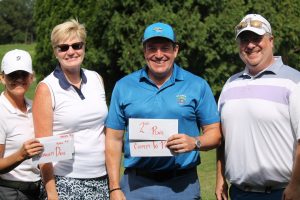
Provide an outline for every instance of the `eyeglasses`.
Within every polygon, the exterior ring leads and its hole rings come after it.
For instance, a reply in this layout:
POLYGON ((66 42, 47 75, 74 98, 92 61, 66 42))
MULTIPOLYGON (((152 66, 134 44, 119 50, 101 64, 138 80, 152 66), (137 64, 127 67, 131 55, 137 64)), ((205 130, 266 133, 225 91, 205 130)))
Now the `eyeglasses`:
POLYGON ((248 42, 256 43, 260 43, 262 40, 264 36, 262 35, 263 36, 259 35, 242 35, 242 34, 238 37, 238 41, 241 43, 250 43, 248 42))
POLYGON ((78 43, 74 43, 70 45, 66 44, 60 44, 56 46, 60 52, 64 52, 68 51, 70 46, 75 50, 79 50, 83 48, 84 44, 84 42, 76 42, 78 43))
POLYGON ((248 20, 250 21, 245 21, 241 22, 235 27, 235 31, 237 32, 244 28, 245 28, 249 25, 251 27, 262 29, 264 24, 266 27, 267 25, 262 22, 258 20, 248 20))

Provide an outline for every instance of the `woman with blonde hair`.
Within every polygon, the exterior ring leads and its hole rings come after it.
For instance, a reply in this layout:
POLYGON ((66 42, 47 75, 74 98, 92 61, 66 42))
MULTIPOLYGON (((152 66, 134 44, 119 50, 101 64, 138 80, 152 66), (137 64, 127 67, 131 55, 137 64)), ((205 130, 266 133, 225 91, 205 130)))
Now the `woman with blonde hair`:
POLYGON ((74 142, 74 150, 72 159, 49 163, 41 164, 40 165, 44 187, 43 198, 51 200, 56 199, 64 200, 75 199, 82 199, 86 200, 95 199, 108 199, 108 188, 104 149, 105 145, 104 123, 107 115, 107 109, 104 86, 101 76, 95 72, 81 67, 85 56, 86 34, 85 27, 76 20, 72 19, 65 22, 54 27, 51 36, 51 41, 54 53, 58 61, 58 64, 53 72, 38 84, 35 95, 33 107, 33 117, 36 137, 43 137, 67 134, 72 134, 74 142))

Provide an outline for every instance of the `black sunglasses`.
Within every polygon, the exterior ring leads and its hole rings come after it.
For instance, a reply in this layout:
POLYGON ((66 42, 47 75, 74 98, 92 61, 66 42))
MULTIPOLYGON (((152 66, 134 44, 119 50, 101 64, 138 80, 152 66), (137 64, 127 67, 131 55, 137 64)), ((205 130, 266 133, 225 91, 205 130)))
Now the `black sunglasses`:
POLYGON ((9 82, 14 82, 18 80, 19 79, 21 79, 23 81, 27 79, 30 74, 31 73, 22 70, 18 70, 16 71, 15 71, 11 73, 5 75, 7 78, 9 82))
POLYGON ((68 51, 70 46, 75 50, 79 50, 83 48, 84 44, 84 42, 76 42, 78 43, 74 43, 70 45, 66 44, 60 44, 56 46, 60 52, 64 52, 68 51))

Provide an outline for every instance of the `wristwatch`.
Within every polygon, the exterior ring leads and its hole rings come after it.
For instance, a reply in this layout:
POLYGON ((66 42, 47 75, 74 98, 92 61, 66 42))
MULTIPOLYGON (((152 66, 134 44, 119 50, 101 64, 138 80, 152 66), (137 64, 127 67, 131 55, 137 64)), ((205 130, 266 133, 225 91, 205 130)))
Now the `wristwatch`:
POLYGON ((198 137, 194 137, 195 141, 195 146, 194 150, 200 151, 201 143, 198 137))

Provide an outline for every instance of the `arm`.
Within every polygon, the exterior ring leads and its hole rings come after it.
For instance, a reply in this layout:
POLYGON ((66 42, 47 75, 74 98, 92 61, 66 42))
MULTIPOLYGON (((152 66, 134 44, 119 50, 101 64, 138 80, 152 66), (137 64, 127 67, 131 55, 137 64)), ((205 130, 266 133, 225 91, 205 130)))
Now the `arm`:
POLYGON ((38 140, 34 139, 31 139, 27 141, 21 146, 21 148, 14 153, 4 158, 3 159, 5 148, 5 144, 0 144, 0 174, 8 173, 9 172, 15 168, 24 161, 24 160, 29 159, 36 155, 40 154, 42 152, 43 146, 38 140))
POLYGON ((289 98, 289 108, 291 120, 292 128, 298 139, 297 143, 295 147, 295 152, 293 166, 290 181, 283 194, 283 200, 300 200, 300 138, 299 140, 300 134, 300 108, 299 104, 300 98, 300 84, 298 83, 295 87, 291 94, 289 98))
MULTIPOLYGON (((48 86, 44 83, 40 83, 37 87, 33 103, 33 115, 35 134, 37 138, 41 137, 52 136, 52 132, 53 114, 51 96, 48 86)), ((53 173, 53 168, 52 163, 46 163, 44 164, 40 164, 40 168, 42 177, 47 194, 48 199, 58 199, 58 194, 56 190, 55 181, 53 173)))
POLYGON ((225 149, 224 139, 223 141, 219 147, 217 149, 217 154, 216 156, 217 160, 216 179, 216 186, 215 193, 217 200, 227 200, 228 198, 228 186, 224 173, 225 166, 224 157, 224 147, 225 149))
MULTIPOLYGON (((120 188, 120 171, 122 155, 123 138, 124 132, 123 130, 116 130, 109 128, 106 129, 105 150, 106 166, 107 168, 109 180, 109 189, 112 190, 116 188, 120 188)), ((125 197, 121 190, 114 190, 114 191, 110 193, 110 199, 113 200, 125 200, 125 197)))
POLYGON ((291 179, 289 183, 284 192, 283 199, 286 200, 299 200, 300 198, 300 141, 298 141, 296 150, 294 164, 291 179))
MULTIPOLYGON (((202 127, 202 132, 204 133, 200 136, 198 136, 199 139, 201 143, 200 151, 207 151, 217 147, 220 145, 221 139, 220 123, 214 123, 212 124, 206 125, 202 127)), ((171 136, 170 136, 167 142, 166 146, 172 150, 176 153, 182 153, 194 150, 196 145, 195 144, 195 138, 187 135, 188 134, 175 134, 171 136)))

